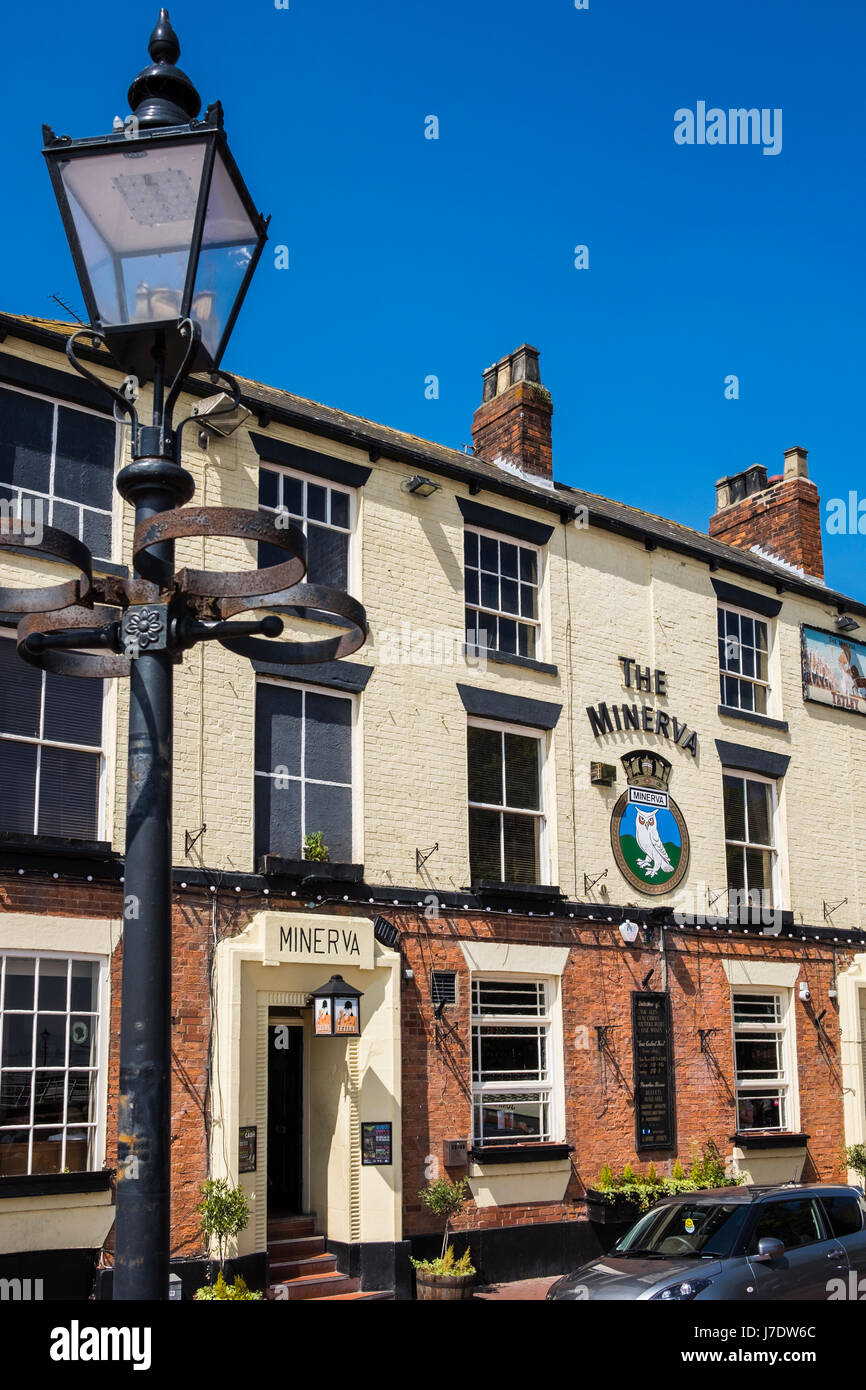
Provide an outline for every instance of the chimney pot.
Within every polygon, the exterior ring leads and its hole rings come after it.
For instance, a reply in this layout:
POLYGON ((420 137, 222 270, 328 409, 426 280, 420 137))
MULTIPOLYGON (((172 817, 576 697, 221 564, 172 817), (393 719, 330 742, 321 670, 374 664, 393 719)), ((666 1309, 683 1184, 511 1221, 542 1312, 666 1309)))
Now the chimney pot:
POLYGON ((799 446, 795 446, 784 451, 784 478, 799 477, 808 478, 807 450, 799 446))

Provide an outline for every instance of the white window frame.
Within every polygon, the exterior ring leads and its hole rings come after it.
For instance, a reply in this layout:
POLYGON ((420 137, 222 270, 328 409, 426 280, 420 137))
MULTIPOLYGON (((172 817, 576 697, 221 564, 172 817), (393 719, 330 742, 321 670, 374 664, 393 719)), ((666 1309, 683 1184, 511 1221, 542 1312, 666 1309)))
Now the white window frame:
MULTIPOLYGON (((105 752, 107 737, 109 691, 108 682, 102 681, 102 703, 99 745, 84 745, 71 742, 7 733, 0 729, 0 740, 36 746, 37 755, 34 797, 33 830, 28 832, 38 836, 39 808, 39 797, 42 751, 43 746, 71 751, 77 751, 96 756, 98 760, 97 791, 97 815, 94 839, 105 840, 108 810, 107 803, 107 760, 105 752)), ((44 728, 45 707, 46 673, 43 669, 41 675, 39 727, 44 728)), ((15 642, 14 630, 0 626, 0 640, 6 639, 15 642)))
MULTIPOLYGON (((729 846, 745 850, 750 849, 765 851, 769 850, 771 854, 771 881, 772 903, 768 904, 761 901, 760 906, 779 908, 781 901, 781 876, 779 838, 780 821, 779 810, 779 792, 777 780, 756 774, 722 766, 723 779, 727 777, 740 780, 757 782, 770 787, 770 824, 773 841, 769 846, 755 842, 734 840, 729 839, 726 824, 724 828, 724 840, 726 861, 725 870, 727 880, 727 850, 729 846)), ((753 891, 746 883, 747 901, 751 901, 749 894, 753 891)), ((724 780, 723 782, 723 821, 724 819, 724 780)), ((728 884, 728 893, 732 891, 728 884)))
MULTIPOLYGON (((304 777, 305 743, 303 732, 306 721, 306 701, 302 705, 301 775, 288 774, 288 780, 319 786, 349 787, 351 794, 351 816, 352 862, 363 862, 363 792, 361 770, 362 744, 359 715, 359 698, 354 694, 305 682, 290 681, 276 677, 257 676, 256 685, 267 684, 293 690, 345 700, 351 706, 350 734, 351 783, 340 783, 304 777)), ((300 857, 303 853, 303 842, 306 831, 306 812, 305 797, 302 790, 301 805, 302 831, 300 857)), ((253 804, 255 808, 255 777, 274 777, 278 774, 261 772, 255 768, 255 757, 253 757, 253 804)), ((255 825, 253 825, 253 841, 255 844, 255 825)))
MULTIPOLYGON (((284 511, 293 524, 299 525, 305 536, 309 533, 306 528, 311 520, 313 525, 333 530, 348 537, 347 556, 347 589, 353 592, 357 590, 355 567, 355 546, 358 512, 358 489, 332 480, 263 459, 258 460, 257 487, 262 469, 300 481, 304 486, 303 498, 304 516, 300 518, 285 507, 271 507, 258 502, 259 510, 275 516, 284 511), (308 499, 307 488, 309 484, 342 493, 349 498, 349 523, 347 528, 311 518, 307 515, 308 499)), ((330 513, 330 500, 328 507, 330 513)))
POLYGON ((562 1119, 560 1073, 562 1050, 558 1014, 558 980, 542 975, 480 971, 471 973, 469 985, 470 1029, 470 1081, 472 1097, 472 1114, 471 1129, 473 1145, 493 1148, 505 1146, 508 1142, 534 1144, 562 1142, 562 1119), (545 1030, 546 1080, 530 1082, 494 1081, 487 1082, 476 1078, 476 1029, 484 1027, 494 1028, 508 1025, 537 1026, 545 1030), (506 1094, 533 1097, 542 1095, 547 1104, 548 1134, 533 1138, 516 1135, 513 1141, 486 1140, 477 1130, 477 1110, 484 1097, 506 1094), (475 1013, 475 985, 488 983, 494 985, 519 984, 541 985, 544 992, 544 1014, 510 1015, 481 1015, 475 1013))
MULTIPOLYGON (((59 502, 66 506, 77 509, 79 515, 78 540, 82 535, 82 508, 109 518, 110 526, 110 555, 94 557, 94 565, 98 569, 100 560, 112 563, 121 540, 119 534, 123 527, 116 525, 115 512, 118 495, 113 487, 109 508, 98 507, 76 501, 55 493, 55 475, 58 422, 58 408, 73 410, 105 421, 108 417, 103 413, 44 393, 24 389, 3 380, 0 385, 3 390, 13 391, 20 395, 44 401, 53 407, 48 494, 27 486, 2 483, 14 493, 20 508, 22 491, 26 496, 44 499, 48 504, 48 516, 45 520, 47 524, 54 525, 54 503, 59 502)), ((118 452, 123 434, 115 422, 114 457, 114 475, 117 471, 118 452)))
MULTIPOLYGON (((475 717, 467 719, 467 805, 469 809, 478 809, 492 812, 531 816, 539 821, 537 877, 534 881, 540 885, 550 881, 549 831, 547 806, 553 802, 548 785, 550 759, 548 755, 547 731, 534 729, 530 727, 475 717), (540 809, 536 811, 468 800, 468 774, 469 768, 468 727, 476 727, 536 740, 539 746, 539 791, 540 809)), ((504 873, 504 825, 500 819, 500 869, 504 873)))
MULTIPOLYGON (((543 550, 536 545, 498 531, 468 524, 464 528, 463 574, 464 578, 464 610, 469 609, 481 615, 488 613, 498 619, 502 618, 515 622, 518 627, 522 624, 533 628, 535 633, 535 649, 532 658, 524 657, 520 652, 510 653, 497 648, 488 649, 507 658, 513 655, 519 660, 543 660, 542 644, 544 637, 542 615, 543 550), (524 549, 534 554, 536 559, 536 581, 533 586, 536 592, 536 619, 531 619, 499 609, 486 608, 481 602, 480 581, 479 577, 479 602, 475 604, 470 603, 466 595, 466 574, 468 567, 465 560, 465 536, 468 532, 514 546, 519 550, 524 549)), ((519 562, 518 558, 518 586, 522 582, 519 577, 519 562)), ((469 646, 468 632, 465 640, 469 646)), ((479 576, 481 571, 479 552, 479 576)), ((501 568, 498 573, 501 582, 501 568)))
MULTIPOLYGON (((772 677, 774 649, 774 619, 731 603, 719 602, 716 607, 718 612, 732 612, 740 618, 745 617, 764 626, 767 637, 767 681, 738 672, 729 671, 719 664, 719 702, 723 709, 735 709, 747 715, 753 714, 760 718, 774 717, 776 699, 772 677), (750 709, 739 704, 731 705, 722 695, 722 681, 725 677, 763 688, 766 692, 766 711, 760 711, 755 707, 750 709)), ((726 646, 728 638, 727 632, 724 638, 719 638, 726 646)))
MULTIPOLYGON (((737 1132, 746 1133, 752 1132, 739 1127, 739 1099, 749 1093, 766 1096, 778 1091, 783 1099, 785 1124, 778 1129, 778 1133, 796 1133, 799 1129, 799 1101, 797 1085, 796 1054, 794 1027, 793 991, 789 988, 759 985, 736 985, 731 987, 731 1023, 734 1042, 733 1057, 735 1101, 735 1119, 737 1132), (757 1079, 741 1080, 738 1074, 736 1056, 736 1037, 742 1034, 781 1034, 782 1077, 778 1080, 757 1079), (773 997, 779 1000, 779 1020, 765 1023, 736 1023, 735 999, 746 996, 757 997, 773 997)), ((755 1126, 758 1130, 768 1128, 755 1126)))
MULTIPOLYGON (((12 958, 63 960, 74 963, 94 963, 98 965, 96 1018, 99 1031, 96 1066, 90 1067, 71 1067, 72 1071, 89 1071, 96 1074, 93 1124, 66 1120, 53 1126, 34 1126, 32 1121, 34 1094, 31 1088, 31 1123, 26 1126, 1 1126, 0 1133, 29 1130, 27 1174, 32 1170, 34 1130, 63 1128, 63 1135, 60 1172, 64 1168, 66 1160, 67 1133, 69 1129, 91 1128, 93 1132, 91 1167, 83 1171, 100 1171, 105 1164, 108 1078, 108 960, 104 955, 75 951, 61 952, 38 949, 16 949, 0 946, 0 968, 5 974, 5 959, 12 958)), ((14 1072, 51 1070, 64 1076, 64 1116, 68 1108, 68 1074, 70 1070, 67 1044, 66 1065, 50 1068, 3 1066, 1 1070, 14 1072)), ((33 1013, 35 1029, 39 1013, 54 1012, 58 1014, 64 1011, 38 1010, 38 969, 34 988, 34 1010, 0 1010, 0 1063, 2 1063, 2 1020, 6 1013, 33 1013)), ((67 1009, 66 1018, 79 1011, 67 1009)), ((0 990, 0 999, 4 999, 4 992, 0 990)))

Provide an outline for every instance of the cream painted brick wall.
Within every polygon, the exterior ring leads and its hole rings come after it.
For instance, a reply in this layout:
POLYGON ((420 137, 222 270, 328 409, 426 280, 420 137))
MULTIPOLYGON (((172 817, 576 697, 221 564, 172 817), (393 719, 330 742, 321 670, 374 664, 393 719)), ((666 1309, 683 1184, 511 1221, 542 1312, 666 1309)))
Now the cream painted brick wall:
MULTIPOLYGON (((360 703, 359 753, 363 774, 363 823, 356 826, 356 851, 370 882, 448 889, 467 886, 466 719, 456 682, 560 703, 563 713, 548 742, 554 790, 548 807, 554 879, 570 897, 585 898, 583 874, 593 878, 605 870, 610 902, 633 903, 637 897, 614 865, 609 833, 610 811, 626 784, 619 757, 634 747, 657 747, 673 764, 671 792, 684 814, 691 840, 690 867, 676 894, 650 901, 700 909, 726 885, 720 767, 715 738, 791 754, 781 799, 783 900, 805 922, 821 922, 824 902, 849 901, 832 918, 842 934, 860 922, 864 856, 853 822, 866 790, 866 720, 802 700, 799 623, 833 627, 834 607, 786 592, 777 624, 781 706, 773 712, 790 723, 787 734, 719 716, 715 597, 708 565, 597 530, 562 526, 553 511, 529 513, 555 528, 544 559, 542 605, 545 627, 540 657, 557 665, 557 676, 492 663, 483 671, 458 660, 440 665, 387 664, 388 639, 402 632, 441 634, 456 655, 463 638, 462 519, 455 500, 467 490, 442 478, 440 491, 421 501, 400 491, 409 470, 384 458, 377 461, 359 499, 350 589, 366 605, 372 634, 367 645, 350 660, 376 667, 360 703), (654 734, 593 737, 585 707, 628 697, 676 715, 699 734, 697 759, 654 734), (667 697, 629 694, 622 688, 621 654, 667 672, 667 697), (598 759, 617 765, 615 788, 591 787, 588 765, 598 759), (418 876, 414 850, 440 846, 418 876)), ((208 826, 196 849, 210 868, 253 869, 254 674, 248 662, 209 642, 187 654, 175 677, 175 863, 183 863, 184 830, 208 826)), ((183 462, 195 478, 198 503, 257 507, 257 458, 245 427, 201 452, 194 429, 187 430, 183 462)), ((116 764, 108 834, 120 848, 124 834, 127 689, 119 681, 109 751, 116 764)), ((179 543, 178 566, 237 569, 256 562, 253 548, 227 539, 179 543)), ((272 436, 367 467, 366 452, 273 424, 272 436)), ((9 339, 3 348, 65 370, 58 354, 9 339)), ((118 501, 123 533, 113 558, 131 560, 131 509, 118 501)), ((488 492, 480 500, 503 511, 526 509, 488 492)), ((773 594, 769 587, 718 571, 735 584, 773 594)), ((39 567, 57 577, 57 566, 39 567)))

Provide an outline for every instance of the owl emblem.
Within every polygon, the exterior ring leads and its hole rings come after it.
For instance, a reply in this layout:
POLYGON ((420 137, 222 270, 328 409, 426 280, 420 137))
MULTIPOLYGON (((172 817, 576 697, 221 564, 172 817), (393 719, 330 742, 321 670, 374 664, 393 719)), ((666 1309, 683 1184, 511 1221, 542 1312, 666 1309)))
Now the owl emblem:
POLYGON ((668 873, 673 873, 673 867, 658 832, 655 812, 639 810, 635 818, 635 836, 639 848, 643 851, 644 857, 638 860, 638 865, 646 874, 648 878, 654 878, 660 869, 668 873))

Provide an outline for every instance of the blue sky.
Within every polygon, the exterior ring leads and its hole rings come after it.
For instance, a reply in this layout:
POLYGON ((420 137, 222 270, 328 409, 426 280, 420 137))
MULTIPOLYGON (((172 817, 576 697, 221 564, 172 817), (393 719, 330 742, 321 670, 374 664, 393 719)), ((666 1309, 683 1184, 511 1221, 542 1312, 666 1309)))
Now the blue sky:
MULTIPOLYGON (((724 5, 595 0, 579 11, 572 0, 446 0, 439 4, 297 0, 278 10, 272 0, 177 0, 168 7, 183 47, 181 61, 206 100, 223 100, 230 143, 258 204, 273 215, 271 239, 225 358, 225 367, 455 447, 468 443, 484 367, 526 340, 541 349, 542 378, 554 396, 554 466, 558 478, 704 528, 714 505, 714 480, 757 461, 779 472, 785 447, 804 445, 823 500, 866 492, 863 464, 864 291, 863 54, 866 49, 866 8, 861 1, 728 0, 724 5), (701 101, 716 107, 782 108, 782 150, 775 157, 754 146, 676 145, 673 113, 701 101), (589 247, 589 270, 573 268, 577 244, 589 247), (439 117, 439 140, 423 138, 428 115, 439 117), (288 246, 290 269, 276 270, 273 251, 288 246), (725 399, 725 377, 738 376, 739 400, 725 399), (439 377, 439 399, 425 399, 425 378, 439 377)), ((158 4, 92 1, 85 7, 49 2, 4 13, 7 59, 3 100, 7 252, 0 271, 0 309, 52 316, 54 292, 84 312, 40 152, 40 123, 76 136, 100 133, 126 110, 126 87, 143 65, 158 4)), ((827 582, 863 599, 864 536, 824 534, 827 582)))

